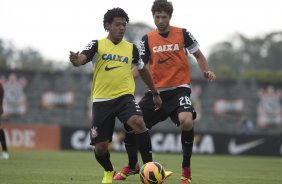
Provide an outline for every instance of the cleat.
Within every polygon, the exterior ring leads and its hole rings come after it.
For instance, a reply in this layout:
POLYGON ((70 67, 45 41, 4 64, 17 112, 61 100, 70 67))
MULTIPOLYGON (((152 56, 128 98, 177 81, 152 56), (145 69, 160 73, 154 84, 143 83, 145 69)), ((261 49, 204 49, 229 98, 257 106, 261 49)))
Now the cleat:
POLYGON ((117 171, 104 171, 104 175, 102 181, 102 183, 109 184, 111 184, 114 176, 116 172, 117 171))
POLYGON ((182 168, 182 175, 180 180, 180 184, 191 184, 192 182, 191 173, 191 169, 189 168, 182 168))
POLYGON ((182 177, 181 176, 180 184, 191 184, 192 182, 192 180, 188 178, 182 177))
POLYGON ((0 157, 1 160, 8 160, 9 158, 9 156, 8 152, 4 151, 3 151, 1 156, 0 157))
POLYGON ((168 177, 172 176, 173 172, 171 171, 165 171, 165 179, 169 178, 168 177))
POLYGON ((114 177, 114 180, 126 180, 126 179, 129 175, 133 175, 138 174, 140 170, 140 166, 137 164, 135 169, 132 169, 127 165, 123 168, 121 172, 117 173, 114 177))

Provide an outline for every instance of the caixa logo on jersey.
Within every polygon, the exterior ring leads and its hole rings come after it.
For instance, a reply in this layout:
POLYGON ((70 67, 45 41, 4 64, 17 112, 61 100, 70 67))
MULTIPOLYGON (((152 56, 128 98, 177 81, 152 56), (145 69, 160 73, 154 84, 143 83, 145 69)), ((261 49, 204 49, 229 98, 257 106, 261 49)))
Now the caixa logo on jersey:
POLYGON ((114 54, 102 54, 102 60, 107 61, 112 61, 123 62, 128 64, 129 58, 127 56, 123 56, 114 54))

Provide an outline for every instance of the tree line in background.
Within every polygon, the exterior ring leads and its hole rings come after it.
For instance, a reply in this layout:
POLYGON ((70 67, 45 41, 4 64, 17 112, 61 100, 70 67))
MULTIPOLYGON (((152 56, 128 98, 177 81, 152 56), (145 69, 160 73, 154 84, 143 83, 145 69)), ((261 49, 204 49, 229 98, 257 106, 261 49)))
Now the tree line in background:
MULTIPOLYGON (((262 37, 248 38, 240 34, 236 34, 229 40, 217 43, 212 47, 209 55, 207 56, 210 68, 216 73, 218 79, 227 80, 256 80, 262 82, 282 82, 282 32, 273 32, 262 37)), ((57 68, 57 61, 46 60, 38 51, 32 48, 25 48, 21 50, 15 48, 12 43, 7 42, 0 38, 0 69, 7 69, 30 70, 45 70, 54 71, 63 69, 65 70, 74 71, 72 65, 67 65, 63 68, 57 68)), ((134 24, 129 24, 125 36, 127 40, 136 44, 137 45, 142 36, 152 28, 145 24, 141 23, 134 24)), ((199 69, 195 62, 191 62, 191 74, 193 78, 202 77, 198 71, 199 69)), ((81 70, 92 71, 92 67, 85 66, 81 68, 81 70)))
POLYGON ((28 70, 32 70, 36 69, 41 70, 51 70, 55 69, 53 61, 50 61, 43 58, 41 54, 36 50, 32 48, 25 48, 20 50, 14 47, 13 43, 5 41, 0 38, 0 68, 3 69, 11 69, 28 70))
POLYGON ((268 34, 263 37, 258 37, 251 39, 239 34, 235 35, 231 40, 219 43, 214 46, 208 58, 211 67, 216 73, 219 78, 226 79, 246 80, 253 79, 263 82, 271 81, 272 82, 282 82, 282 32, 274 32, 268 34))

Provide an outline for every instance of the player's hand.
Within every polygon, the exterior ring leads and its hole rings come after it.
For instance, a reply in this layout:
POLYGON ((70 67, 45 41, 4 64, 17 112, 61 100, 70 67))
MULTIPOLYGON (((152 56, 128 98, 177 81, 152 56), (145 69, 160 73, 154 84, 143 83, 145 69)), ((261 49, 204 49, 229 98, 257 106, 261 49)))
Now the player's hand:
POLYGON ((208 81, 214 81, 216 79, 216 75, 211 71, 206 71, 204 72, 204 76, 207 80, 208 78, 208 81))
POLYGON ((162 104, 162 101, 160 95, 153 95, 153 101, 155 105, 155 110, 154 108, 155 111, 161 108, 162 104))
POLYGON ((76 63, 78 59, 79 52, 76 52, 76 53, 72 51, 70 51, 69 59, 72 64, 74 65, 78 64, 76 63))

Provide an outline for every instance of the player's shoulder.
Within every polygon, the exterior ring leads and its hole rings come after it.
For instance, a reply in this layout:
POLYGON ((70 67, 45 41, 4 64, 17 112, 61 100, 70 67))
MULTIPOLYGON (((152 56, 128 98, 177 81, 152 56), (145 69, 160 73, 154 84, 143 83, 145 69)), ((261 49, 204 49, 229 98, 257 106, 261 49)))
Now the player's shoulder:
POLYGON ((158 33, 157 29, 154 29, 150 31, 145 35, 143 36, 147 36, 158 35, 158 33))
POLYGON ((137 46, 133 43, 123 39, 120 43, 121 46, 127 49, 135 49, 136 48, 137 50, 137 46))
POLYGON ((124 44, 135 45, 133 43, 123 39, 121 42, 123 42, 124 44))
POLYGON ((172 25, 170 30, 176 32, 182 32, 186 30, 187 29, 179 27, 173 26, 172 25))
POLYGON ((138 48, 136 44, 132 43, 133 50, 138 50, 138 48))
POLYGON ((94 44, 95 44, 100 40, 96 39, 92 39, 92 40, 88 42, 94 44))
POLYGON ((90 50, 94 47, 98 45, 98 40, 92 40, 89 42, 88 43, 85 47, 84 50, 90 50))
POLYGON ((108 38, 102 38, 94 41, 97 41, 98 44, 98 42, 101 43, 106 43, 110 41, 108 38))

